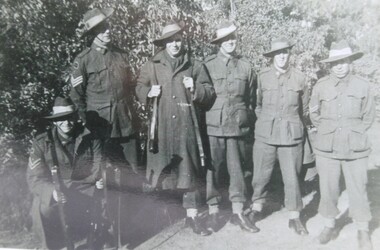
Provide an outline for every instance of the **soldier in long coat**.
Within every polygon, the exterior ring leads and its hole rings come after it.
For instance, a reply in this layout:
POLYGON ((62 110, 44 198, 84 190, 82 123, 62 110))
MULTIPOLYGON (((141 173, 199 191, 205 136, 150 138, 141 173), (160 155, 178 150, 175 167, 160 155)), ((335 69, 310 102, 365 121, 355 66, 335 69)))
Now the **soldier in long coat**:
POLYGON ((61 223, 59 219, 57 203, 59 195, 53 184, 51 170, 54 164, 53 150, 55 150, 57 159, 58 171, 61 180, 63 197, 59 197, 66 201, 65 206, 65 215, 66 213, 71 236, 75 239, 74 235, 86 237, 89 232, 91 216, 90 210, 94 203, 92 198, 96 189, 95 187, 103 188, 103 182, 99 179, 99 175, 101 160, 101 144, 99 140, 92 140, 90 132, 80 124, 76 123, 78 119, 74 104, 68 99, 57 97, 53 109, 53 114, 45 118, 54 123, 54 127, 46 132, 39 135, 35 138, 31 150, 27 172, 27 180, 33 196, 33 203, 31 211, 33 222, 33 229, 40 238, 45 248, 54 249, 61 248, 64 241, 64 237, 61 227, 61 223))
POLYGON ((112 39, 110 29, 106 20, 113 14, 113 8, 101 9, 94 8, 85 13, 83 18, 84 28, 82 33, 82 37, 87 36, 88 40, 92 41, 91 46, 87 48, 76 57, 73 63, 71 77, 71 89, 70 96, 77 107, 80 116, 84 124, 89 128, 92 133, 103 141, 104 151, 105 155, 113 162, 121 162, 128 165, 134 170, 136 170, 137 162, 135 131, 135 115, 133 107, 133 99, 135 86, 128 61, 126 53, 112 44, 112 39))
POLYGON ((216 37, 211 43, 219 45, 219 52, 205 59, 205 63, 213 82, 217 97, 213 106, 206 113, 206 117, 207 131, 209 139, 212 167, 207 173, 207 201, 209 208, 208 226, 214 231, 220 230, 219 207, 222 197, 220 190, 223 185, 222 173, 224 168, 227 168, 229 176, 229 198, 232 203, 232 213, 231 222, 239 226, 244 230, 255 233, 259 231, 257 227, 250 222, 243 212, 243 207, 246 200, 246 188, 243 170, 243 163, 245 151, 245 141, 244 137, 248 135, 252 127, 254 121, 253 116, 253 111, 255 96, 254 92, 256 81, 256 76, 252 69, 248 60, 236 54, 237 39, 236 34, 237 27, 231 22, 227 21, 223 21, 218 26, 216 33, 216 37))
POLYGON ((253 152, 254 170, 252 185, 254 192, 252 196, 252 212, 249 217, 255 222, 258 214, 262 211, 268 192, 267 187, 277 159, 278 159, 284 184, 284 190, 285 196, 284 200, 285 206, 289 212, 289 228, 301 235, 309 234, 300 220, 300 212, 303 207, 298 177, 301 169, 302 163, 304 132, 303 120, 307 113, 309 98, 309 94, 304 74, 289 64, 290 54, 290 49, 294 46, 284 38, 273 39, 271 46, 271 50, 263 55, 273 59, 271 66, 260 71, 258 78, 256 114, 257 118, 255 126, 255 140, 253 152))
POLYGON ((136 91, 139 101, 146 104, 154 98, 158 98, 158 119, 157 126, 158 152, 148 152, 147 159, 147 170, 146 177, 152 187, 161 187, 165 189, 175 189, 184 191, 183 200, 183 207, 187 209, 187 222, 196 234, 207 235, 211 233, 202 227, 197 215, 199 202, 198 181, 203 170, 200 162, 198 142, 196 135, 197 124, 194 118, 195 105, 209 106, 215 98, 215 93, 205 67, 199 62, 189 57, 184 48, 182 34, 183 26, 173 21, 166 25, 163 29, 161 37, 155 40, 154 44, 164 48, 142 67, 137 83, 136 91))
POLYGON ((370 143, 366 133, 375 118, 375 108, 374 99, 368 81, 351 73, 350 68, 351 62, 361 57, 363 53, 359 52, 353 53, 347 42, 343 40, 332 44, 330 49, 329 58, 321 61, 331 65, 331 74, 319 80, 314 88, 310 102, 310 117, 317 130, 315 141, 316 166, 319 174, 321 198, 319 208, 319 212, 323 218, 324 228, 318 238, 320 244, 325 244, 338 236, 338 231, 335 225, 335 217, 339 214, 337 203, 340 193, 339 184, 342 171, 344 177, 349 199, 350 213, 358 230, 359 249, 372 249, 369 231, 369 222, 372 218, 368 199, 366 186, 368 181, 367 172, 370 143))

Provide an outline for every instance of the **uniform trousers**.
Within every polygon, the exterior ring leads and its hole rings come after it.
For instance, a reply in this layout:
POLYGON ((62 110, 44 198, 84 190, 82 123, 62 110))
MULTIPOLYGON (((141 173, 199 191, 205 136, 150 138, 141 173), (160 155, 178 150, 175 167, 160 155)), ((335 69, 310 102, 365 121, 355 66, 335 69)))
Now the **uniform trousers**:
POLYGON ((256 140, 254 144, 253 153, 254 169, 254 173, 252 181, 253 192, 252 200, 253 204, 264 204, 268 194, 267 186, 269 182, 275 165, 278 158, 284 184, 285 200, 284 198, 285 207, 290 211, 302 211, 303 206, 298 177, 302 166, 303 151, 303 147, 302 143, 294 145, 272 145, 256 140))
POLYGON ((228 190, 229 190, 229 200, 232 202, 237 202, 244 203, 246 200, 246 185, 245 183, 242 162, 244 158, 245 144, 246 143, 242 137, 218 137, 210 136, 209 139, 212 164, 213 169, 207 171, 207 195, 206 199, 208 205, 216 205, 220 203, 221 199, 221 195, 219 191, 220 188, 223 184, 223 179, 221 175, 223 169, 226 167, 229 175, 230 182, 228 190))
POLYGON ((346 187, 349 199, 349 207, 350 215, 356 222, 367 222, 371 220, 371 215, 366 187, 368 180, 367 173, 368 157, 351 160, 344 160, 328 158, 318 155, 316 157, 316 164, 319 176, 321 197, 319 207, 319 213, 326 218, 333 219, 340 213, 337 207, 337 203, 340 195, 339 182, 341 176, 341 172, 343 172, 346 187))

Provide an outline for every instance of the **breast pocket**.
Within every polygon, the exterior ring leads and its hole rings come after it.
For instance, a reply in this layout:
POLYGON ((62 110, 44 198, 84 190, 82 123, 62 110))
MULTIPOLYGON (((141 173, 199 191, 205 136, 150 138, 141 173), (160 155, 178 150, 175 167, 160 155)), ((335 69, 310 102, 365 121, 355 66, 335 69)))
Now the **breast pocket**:
POLYGON ((363 94, 359 92, 359 93, 352 92, 347 94, 347 98, 348 102, 346 106, 349 108, 350 113, 354 116, 360 116, 361 114, 362 103, 364 98, 364 96, 363 94))
POLYGON ((215 91, 217 95, 219 94, 223 94, 225 89, 225 86, 223 84, 224 80, 226 79, 224 75, 216 74, 211 75, 211 76, 215 91))
POLYGON ((327 92, 322 94, 320 99, 321 101, 321 112, 322 116, 325 115, 336 115, 337 113, 336 101, 337 97, 337 93, 333 92, 327 92))
POLYGON ((105 80, 106 74, 106 72, 105 72, 107 68, 105 65, 103 66, 98 65, 98 67, 94 66, 90 66, 86 69, 87 71, 88 79, 87 88, 94 91, 99 91, 104 90, 104 89, 106 86, 105 80))
POLYGON ((247 86, 248 81, 248 77, 244 75, 237 75, 235 81, 235 82, 237 89, 237 94, 238 94, 242 96, 248 91, 247 86))
POLYGON ((263 101, 263 106, 270 105, 274 105, 277 103, 278 97, 278 86, 266 86, 262 88, 262 92, 263 98, 262 103, 263 101))
POLYGON ((289 105, 293 106, 297 106, 299 103, 299 99, 301 90, 299 88, 293 87, 288 87, 287 90, 287 100, 289 104, 289 105))

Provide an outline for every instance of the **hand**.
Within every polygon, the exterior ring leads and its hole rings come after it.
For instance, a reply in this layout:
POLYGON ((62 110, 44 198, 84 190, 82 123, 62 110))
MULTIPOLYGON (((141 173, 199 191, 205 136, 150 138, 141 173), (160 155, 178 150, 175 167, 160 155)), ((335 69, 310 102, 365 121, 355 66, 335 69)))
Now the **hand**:
POLYGON ((60 195, 57 194, 59 193, 55 190, 53 190, 53 195, 52 193, 53 199, 57 202, 66 203, 66 198, 63 193, 60 193, 60 195))
POLYGON ((191 77, 184 76, 183 81, 184 86, 185 84, 185 88, 189 89, 191 93, 194 93, 194 85, 193 78, 191 77))
POLYGON ((161 94, 161 86, 159 85, 152 85, 152 86, 148 94, 149 99, 150 98, 157 97, 161 94))
POLYGON ((96 181, 95 185, 97 189, 103 189, 104 187, 104 182, 102 178, 100 180, 96 181))

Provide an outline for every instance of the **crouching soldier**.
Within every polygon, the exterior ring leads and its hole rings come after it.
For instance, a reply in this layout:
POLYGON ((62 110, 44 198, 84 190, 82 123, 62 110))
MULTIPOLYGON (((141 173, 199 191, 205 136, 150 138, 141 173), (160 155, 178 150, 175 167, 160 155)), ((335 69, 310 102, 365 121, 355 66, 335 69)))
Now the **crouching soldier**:
POLYGON ((313 91, 310 103, 310 116, 317 129, 315 144, 316 164, 319 176, 321 197, 319 208, 319 212, 324 219, 324 228, 318 238, 322 245, 337 237, 337 230, 335 226, 335 218, 338 214, 337 203, 340 194, 339 183, 342 170, 349 199, 350 213, 358 229, 359 249, 372 249, 368 226, 371 216, 366 187, 367 181, 368 156, 370 152, 370 146, 366 131, 372 124, 375 114, 374 98, 371 94, 369 84, 366 80, 354 75, 350 71, 350 63, 364 55, 360 52, 353 53, 345 40, 332 44, 328 59, 320 61, 331 65, 331 74, 318 81, 313 91))
POLYGON ((100 178, 101 150, 100 141, 91 139, 89 131, 76 122, 78 119, 74 104, 67 98, 57 97, 54 104, 52 115, 45 117, 55 125, 46 132, 36 137, 32 145, 27 172, 27 181, 34 197, 32 209, 33 228, 46 248, 53 249, 62 248, 65 244, 68 249, 73 249, 75 240, 86 237, 90 231, 91 219, 91 212, 94 202, 92 197, 97 189, 103 189, 103 182, 100 178))

